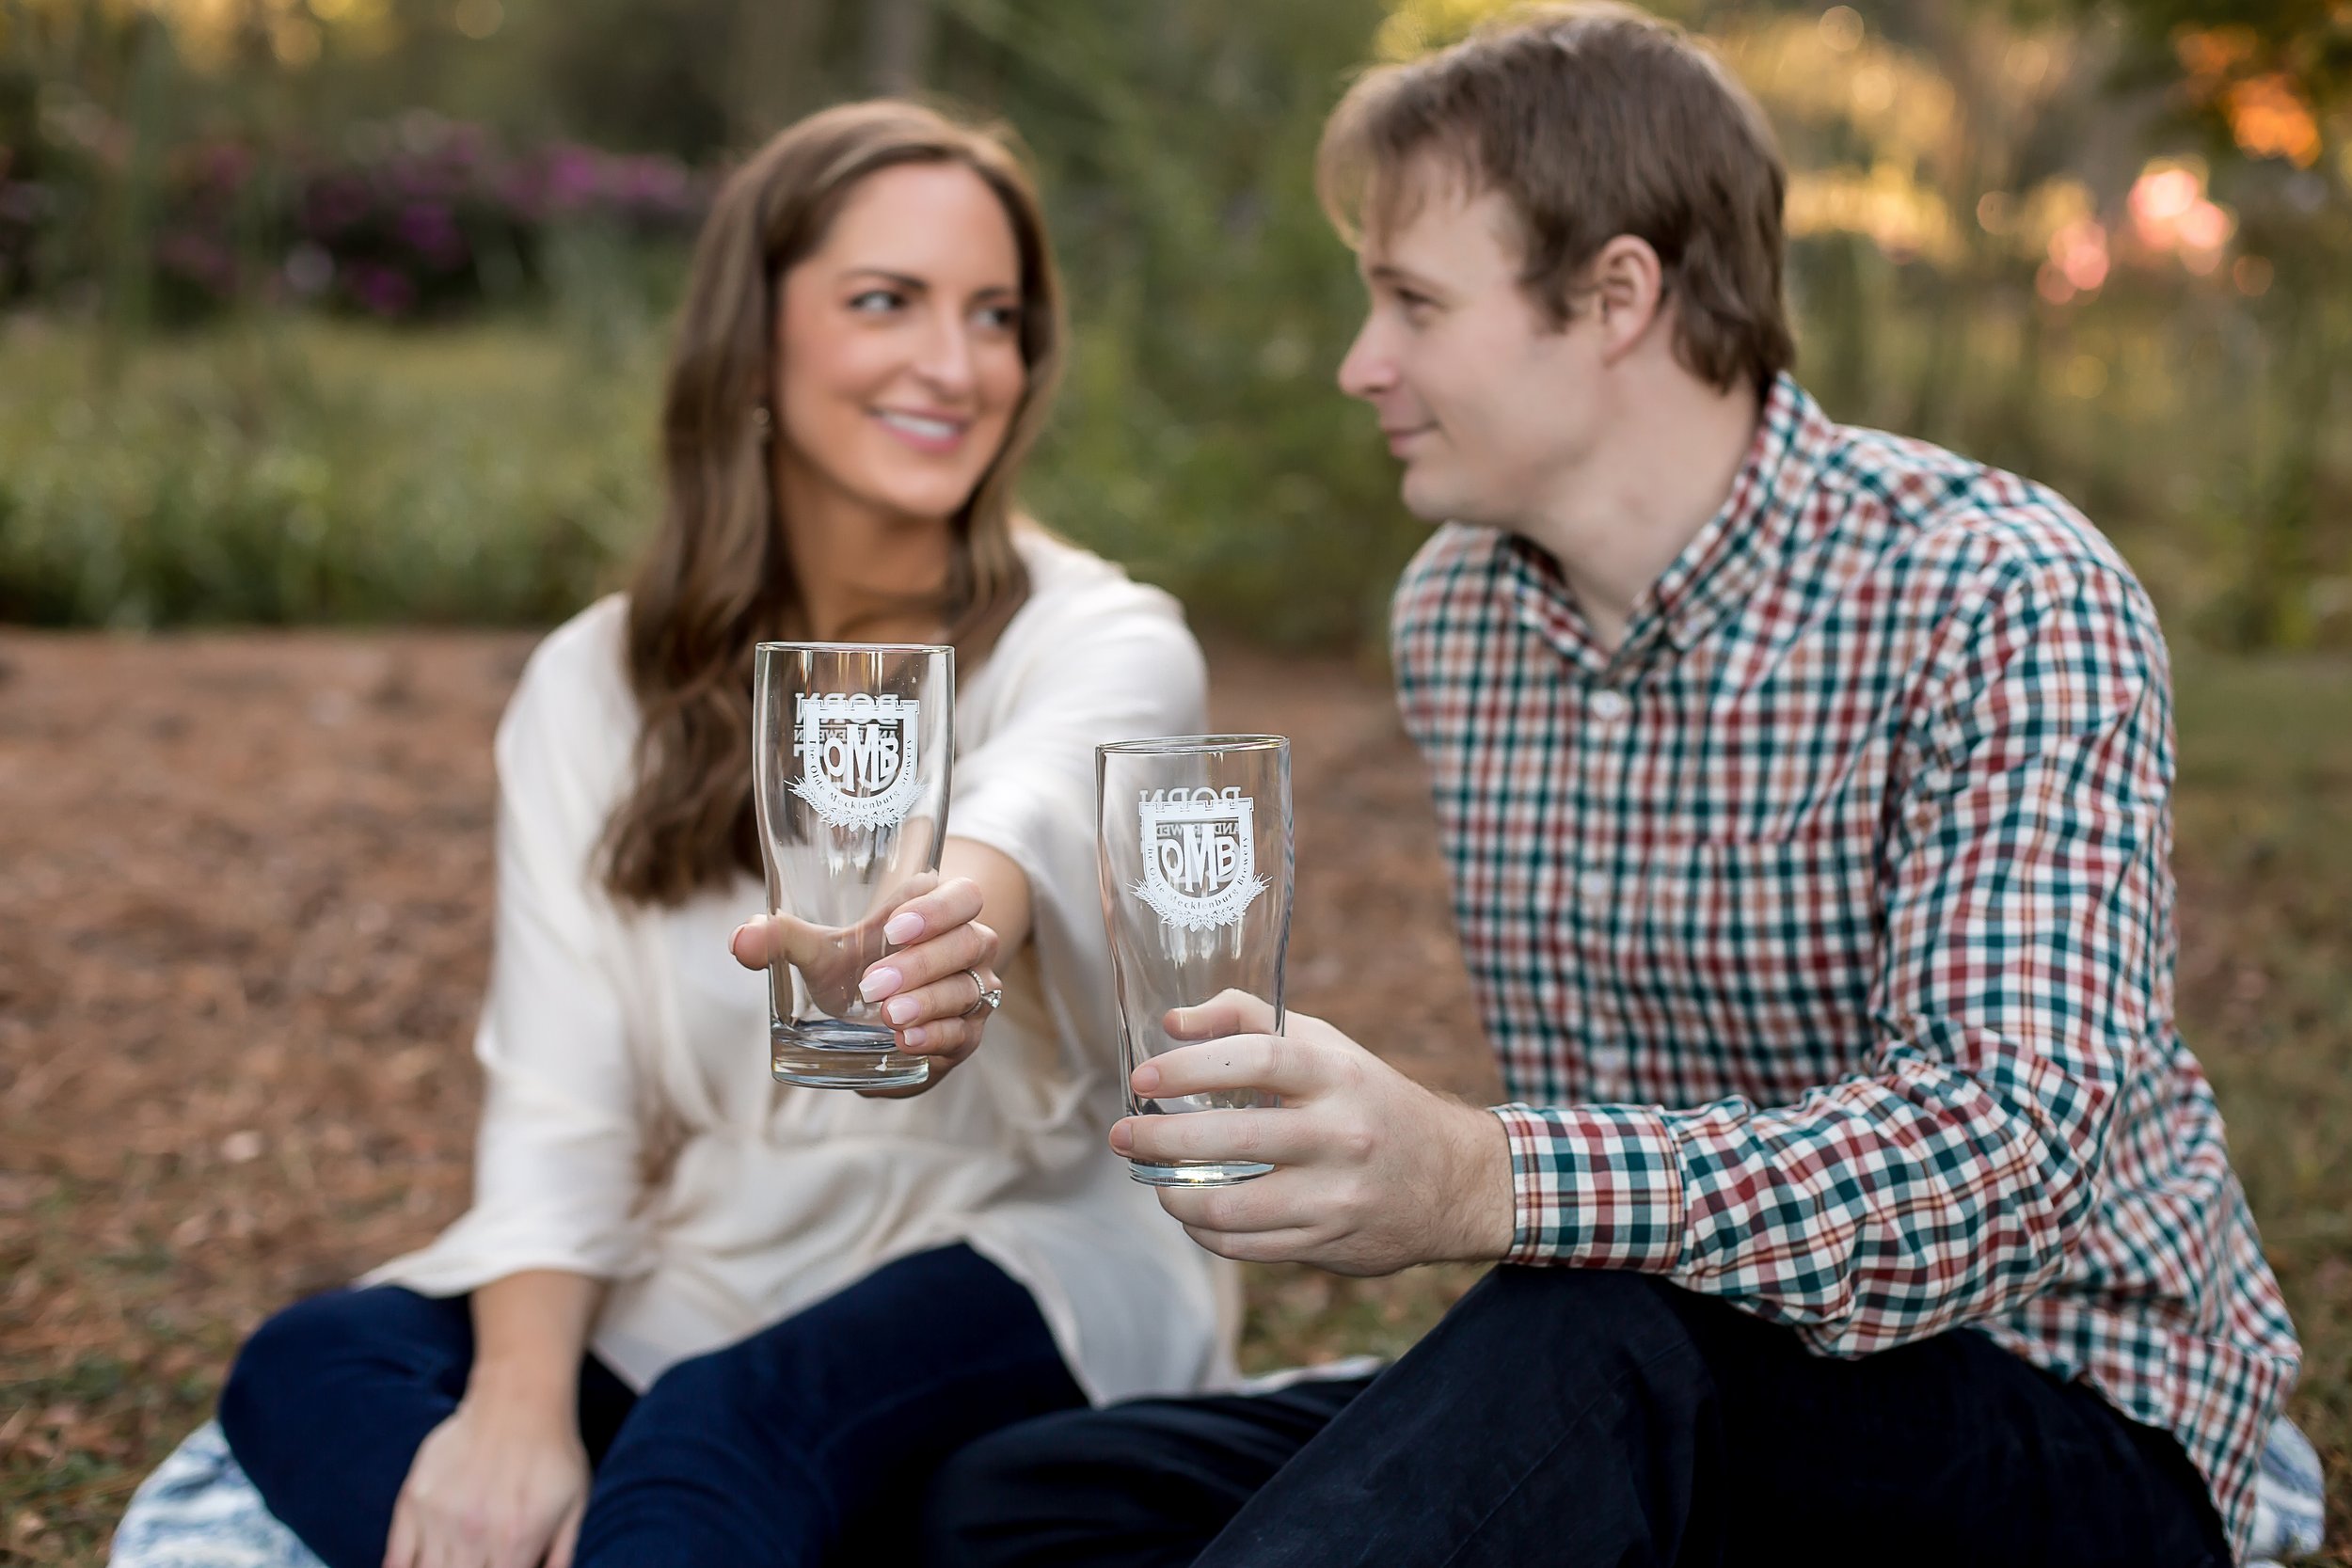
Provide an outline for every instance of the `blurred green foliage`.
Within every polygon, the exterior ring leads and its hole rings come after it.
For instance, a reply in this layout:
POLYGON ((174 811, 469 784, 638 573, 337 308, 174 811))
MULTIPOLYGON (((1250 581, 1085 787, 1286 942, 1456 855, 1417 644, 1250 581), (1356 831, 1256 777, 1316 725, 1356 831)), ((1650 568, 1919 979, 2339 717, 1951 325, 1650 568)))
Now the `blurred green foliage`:
MULTIPOLYGON (((1375 641, 1386 590, 1422 528, 1402 513, 1370 420, 1329 384, 1361 309, 1352 263, 1311 199, 1311 157, 1324 115, 1360 61, 1444 41, 1496 8, 1489 0, 0 0, 0 219, 5 254, 11 189, 33 184, 45 216, 28 265, 58 278, 0 339, 0 614, 145 625, 190 619, 546 619, 608 577, 652 518, 647 420, 679 252, 591 224, 557 229, 483 324, 402 338, 249 316, 157 340, 151 285, 174 150, 229 140, 278 170, 414 136, 421 109, 518 151, 566 140, 714 168, 807 108, 892 82, 914 83, 1017 126, 1041 166, 1078 330, 1070 380, 1028 490, 1041 517, 1183 594, 1199 618, 1283 641, 1375 641), (499 568, 451 572, 453 529, 499 568), (304 505, 323 508, 315 543, 294 529, 304 505)), ((2341 90, 2352 7, 2300 0, 2165 0, 2165 8, 1926 0, 1822 9, 1747 0, 1669 0, 1763 97, 1788 149, 1801 374, 1838 417, 1913 432, 2055 483, 2118 538, 2158 595, 2175 633, 2231 647, 2352 646, 2352 105, 2341 90)), ((247 224, 252 264, 283 272, 285 236, 247 224)))
POLYGON ((0 380, 0 620, 134 626, 221 622, 552 623, 586 601, 633 545, 653 507, 652 365, 642 358, 602 358, 577 339, 521 323, 436 335, 314 319, 256 325, 151 344, 117 376, 97 371, 87 331, 19 330, 6 348, 8 374, 0 380))

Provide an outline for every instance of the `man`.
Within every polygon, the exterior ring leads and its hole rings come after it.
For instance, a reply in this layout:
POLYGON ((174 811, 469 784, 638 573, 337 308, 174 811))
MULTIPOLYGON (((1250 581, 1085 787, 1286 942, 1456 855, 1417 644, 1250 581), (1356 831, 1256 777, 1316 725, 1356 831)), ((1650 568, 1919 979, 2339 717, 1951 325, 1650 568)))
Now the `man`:
POLYGON ((1832 424, 1787 374, 1779 157, 1755 103, 1678 31, 1619 8, 1549 10, 1359 83, 1335 115, 1320 156, 1326 199, 1357 245, 1373 303, 1340 383, 1377 410, 1413 512, 1442 526, 1401 582, 1392 626, 1401 711, 1430 768, 1467 961, 1514 1104, 1481 1110, 1423 1090, 1315 1019, 1273 1037, 1263 1005, 1230 994, 1177 1017, 1190 1045, 1136 1069, 1138 1094, 1272 1090, 1281 1106, 1123 1120, 1110 1137, 1122 1155, 1273 1162, 1260 1180, 1162 1198, 1204 1247, 1369 1275, 1440 1259, 1502 1262, 1418 1347, 1375 1378, 1074 1413, 1015 1428, 969 1450, 932 1498, 938 1555, 985 1564, 2224 1564, 2245 1550, 2255 1458, 2300 1355, 2226 1153, 2210 1087, 2173 1030, 2169 668, 2150 604, 2109 544, 2057 495, 1926 445, 1832 424))

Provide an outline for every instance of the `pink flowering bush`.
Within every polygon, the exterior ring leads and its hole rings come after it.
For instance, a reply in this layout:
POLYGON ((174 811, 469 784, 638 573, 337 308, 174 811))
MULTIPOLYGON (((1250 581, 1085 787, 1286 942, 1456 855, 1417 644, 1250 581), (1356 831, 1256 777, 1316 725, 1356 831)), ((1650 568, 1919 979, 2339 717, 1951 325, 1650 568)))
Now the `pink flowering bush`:
MULTIPOLYGON (((392 321, 460 315, 487 302, 528 294, 544 283, 549 242, 565 229, 590 229, 631 242, 678 241, 691 236, 707 201, 707 182, 670 157, 614 154, 564 142, 511 152, 480 129, 419 113, 355 135, 343 150, 272 152, 239 141, 213 140, 170 149, 156 164, 144 205, 147 282, 159 318, 196 321, 239 302, 301 303, 392 321)), ((110 204, 88 190, 127 180, 129 153, 119 127, 68 122, 60 129, 0 113, 0 306, 121 277, 102 221, 110 204)))

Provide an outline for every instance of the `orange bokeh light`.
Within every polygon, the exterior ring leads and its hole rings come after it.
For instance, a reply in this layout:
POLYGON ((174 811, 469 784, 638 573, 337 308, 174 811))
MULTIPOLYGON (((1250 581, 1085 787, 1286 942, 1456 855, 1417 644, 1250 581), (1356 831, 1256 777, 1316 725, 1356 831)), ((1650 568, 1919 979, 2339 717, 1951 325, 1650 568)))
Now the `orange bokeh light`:
POLYGON ((2222 95, 2222 106, 2237 146, 2251 155, 2283 157, 2306 169, 2317 162, 2322 150, 2322 135, 2316 118, 2290 78, 2281 71, 2233 83, 2222 95))
POLYGON ((2192 76, 2214 78, 2224 76, 2253 56, 2259 41, 2253 29, 2239 24, 2202 29, 2185 28, 2174 36, 2175 56, 2192 76))

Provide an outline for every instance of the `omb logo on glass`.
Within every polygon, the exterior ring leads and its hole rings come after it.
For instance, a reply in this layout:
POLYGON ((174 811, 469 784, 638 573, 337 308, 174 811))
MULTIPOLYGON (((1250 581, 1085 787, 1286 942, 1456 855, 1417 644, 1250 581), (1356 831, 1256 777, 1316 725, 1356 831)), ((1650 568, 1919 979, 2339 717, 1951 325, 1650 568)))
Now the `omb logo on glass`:
POLYGON ((827 823, 840 828, 875 829, 897 825, 912 808, 919 787, 916 700, 856 693, 798 696, 794 750, 801 762, 801 778, 790 786, 827 823))
POLYGON ((1141 797, 1138 803, 1144 879, 1132 889, 1168 925, 1186 930, 1208 930, 1235 923, 1267 884, 1254 865, 1254 802, 1236 788, 1204 788, 1153 791, 1141 797))

